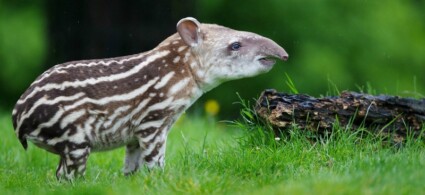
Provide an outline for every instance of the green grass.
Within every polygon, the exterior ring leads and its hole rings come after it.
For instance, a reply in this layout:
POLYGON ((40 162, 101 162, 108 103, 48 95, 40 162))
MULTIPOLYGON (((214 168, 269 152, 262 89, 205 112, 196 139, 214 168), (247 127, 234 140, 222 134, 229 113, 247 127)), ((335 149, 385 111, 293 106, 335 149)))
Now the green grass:
POLYGON ((423 141, 411 140, 400 149, 384 146, 381 141, 371 138, 360 140, 351 134, 342 130, 330 138, 311 144, 299 131, 293 131, 290 139, 275 140, 263 127, 251 121, 249 110, 244 110, 246 120, 232 126, 204 118, 186 116, 176 124, 170 134, 167 144, 166 166, 164 170, 156 170, 149 172, 143 169, 133 176, 125 177, 121 171, 123 164, 124 152, 123 148, 107 152, 95 153, 90 156, 85 179, 77 180, 72 183, 56 181, 54 174, 58 161, 57 157, 30 144, 28 151, 24 151, 14 134, 9 114, 0 114, 0 194, 173 194, 425 194, 425 146, 423 141))

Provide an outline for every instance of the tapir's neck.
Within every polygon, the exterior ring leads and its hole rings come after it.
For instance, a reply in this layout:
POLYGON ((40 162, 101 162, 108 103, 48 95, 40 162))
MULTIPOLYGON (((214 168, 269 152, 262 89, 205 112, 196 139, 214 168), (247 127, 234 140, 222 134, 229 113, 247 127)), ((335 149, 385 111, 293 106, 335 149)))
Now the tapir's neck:
POLYGON ((190 47, 185 44, 178 35, 173 35, 160 44, 153 50, 151 55, 155 55, 156 52, 166 51, 170 52, 167 55, 155 61, 155 71, 158 71, 162 78, 158 82, 158 88, 162 88, 163 92, 167 97, 172 98, 176 107, 183 107, 180 109, 185 109, 195 102, 203 93, 202 87, 203 84, 195 71, 198 71, 199 63, 198 59, 193 54, 190 47))
POLYGON ((179 67, 182 66, 186 68, 189 72, 187 72, 191 74, 187 76, 192 78, 196 84, 199 90, 200 90, 204 93, 209 91, 217 86, 221 83, 214 80, 214 78, 209 78, 209 73, 211 69, 215 56, 208 53, 197 54, 200 51, 196 51, 196 48, 192 48, 185 44, 178 34, 174 34, 166 39, 162 43, 158 45, 157 50, 167 50, 171 51, 169 58, 174 62, 176 62, 179 67), (203 56, 202 60, 199 56, 203 56))

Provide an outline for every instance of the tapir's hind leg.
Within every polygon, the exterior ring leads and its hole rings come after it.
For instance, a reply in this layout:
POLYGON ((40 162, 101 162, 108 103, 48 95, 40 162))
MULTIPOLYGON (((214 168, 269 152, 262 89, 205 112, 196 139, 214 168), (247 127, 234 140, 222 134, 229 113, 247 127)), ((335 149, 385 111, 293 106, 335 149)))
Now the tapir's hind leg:
POLYGON ((86 167, 86 163, 89 155, 90 153, 90 147, 88 146, 80 147, 76 147, 76 145, 72 145, 72 147, 66 147, 65 151, 60 155, 60 159, 58 167, 56 172, 56 176, 58 180, 62 179, 71 180, 75 178, 75 177, 84 176, 86 167))
POLYGON ((59 164, 56 171, 56 177, 59 181, 60 179, 64 174, 64 158, 61 156, 60 155, 59 164))

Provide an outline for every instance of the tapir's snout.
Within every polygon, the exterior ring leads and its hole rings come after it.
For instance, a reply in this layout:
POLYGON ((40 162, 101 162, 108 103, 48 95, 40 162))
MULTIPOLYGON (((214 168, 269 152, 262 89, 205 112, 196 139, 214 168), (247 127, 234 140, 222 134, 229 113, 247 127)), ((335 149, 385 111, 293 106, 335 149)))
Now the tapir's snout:
POLYGON ((288 61, 287 60, 289 56, 287 52, 280 46, 278 44, 271 40, 270 40, 264 44, 267 44, 263 47, 265 47, 265 51, 268 52, 268 56, 270 57, 274 57, 284 61, 288 61))
POLYGON ((272 65, 276 62, 275 61, 276 58, 284 61, 288 61, 287 60, 289 56, 288 54, 283 48, 273 41, 267 38, 266 38, 262 41, 261 48, 261 55, 265 57, 263 57, 259 59, 260 62, 265 65, 272 65))
POLYGON ((282 48, 282 49, 281 53, 278 54, 279 58, 284 61, 287 61, 289 57, 289 56, 286 51, 282 48))

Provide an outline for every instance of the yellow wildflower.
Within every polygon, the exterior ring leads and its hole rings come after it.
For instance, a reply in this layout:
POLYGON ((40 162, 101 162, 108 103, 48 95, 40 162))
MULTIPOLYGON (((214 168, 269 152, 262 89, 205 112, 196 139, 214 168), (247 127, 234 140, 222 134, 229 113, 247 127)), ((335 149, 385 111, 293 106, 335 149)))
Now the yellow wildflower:
POLYGON ((207 114, 211 116, 215 116, 219 113, 220 107, 217 101, 215 100, 210 100, 212 99, 208 100, 207 100, 205 104, 205 107, 204 107, 207 114))

